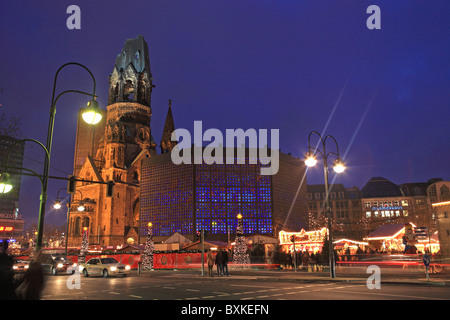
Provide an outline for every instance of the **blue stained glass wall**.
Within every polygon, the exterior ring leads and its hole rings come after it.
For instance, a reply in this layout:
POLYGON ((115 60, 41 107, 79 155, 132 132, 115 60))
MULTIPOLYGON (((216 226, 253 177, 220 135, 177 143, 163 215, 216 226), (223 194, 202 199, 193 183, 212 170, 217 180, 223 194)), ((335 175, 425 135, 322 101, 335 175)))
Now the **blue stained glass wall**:
POLYGON ((260 176, 260 164, 227 164, 195 164, 189 165, 185 164, 177 165, 172 163, 170 156, 164 154, 146 159, 142 167, 140 221, 140 234, 141 240, 146 238, 148 221, 153 223, 153 236, 169 236, 176 232, 186 235, 194 235, 197 230, 205 230, 210 235, 219 235, 234 234, 237 227, 237 214, 243 215, 244 234, 272 234, 272 199, 271 176, 260 176))
POLYGON ((260 164, 235 164, 228 164, 196 165, 195 176, 196 226, 196 230, 205 230, 213 234, 218 234, 235 233, 237 225, 237 215, 241 214, 243 218, 244 234, 272 234, 272 228, 271 180, 270 176, 260 176, 260 164))

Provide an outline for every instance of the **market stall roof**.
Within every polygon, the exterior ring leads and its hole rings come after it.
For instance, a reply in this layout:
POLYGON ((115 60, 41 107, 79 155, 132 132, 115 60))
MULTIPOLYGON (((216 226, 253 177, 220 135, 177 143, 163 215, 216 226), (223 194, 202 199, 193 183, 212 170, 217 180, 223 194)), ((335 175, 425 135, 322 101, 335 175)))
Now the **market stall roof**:
MULTIPOLYGON (((205 241, 204 244, 204 249, 206 250, 214 248, 220 249, 224 249, 228 247, 228 243, 227 242, 217 241, 205 241)), ((200 241, 198 241, 183 247, 183 250, 200 250, 202 249, 202 245, 200 241)))
POLYGON ((346 244, 346 243, 350 245, 366 245, 364 246, 370 245, 366 242, 364 242, 348 239, 340 239, 333 242, 335 245, 336 246, 342 246, 346 244))
MULTIPOLYGON (((397 223, 399 224, 395 224, 385 225, 381 226, 369 234, 368 238, 364 239, 367 240, 379 240, 389 238, 394 238, 401 234, 402 233, 404 233, 405 227, 405 223, 397 223)), ((417 227, 414 224, 410 223, 413 227, 413 228, 417 227)))

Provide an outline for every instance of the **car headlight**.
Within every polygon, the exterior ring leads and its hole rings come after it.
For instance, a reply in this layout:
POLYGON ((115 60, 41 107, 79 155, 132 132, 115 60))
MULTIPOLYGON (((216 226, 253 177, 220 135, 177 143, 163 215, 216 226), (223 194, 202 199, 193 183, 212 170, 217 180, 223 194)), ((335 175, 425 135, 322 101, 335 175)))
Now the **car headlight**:
POLYGON ((116 271, 117 269, 117 267, 115 266, 111 266, 110 269, 112 271, 116 271))
POLYGON ((18 266, 15 266, 14 264, 13 268, 14 270, 18 269, 18 266))
POLYGON ((27 264, 23 267, 26 269, 30 268, 29 267, 29 265, 27 264))
POLYGON ((59 268, 63 268, 63 264, 62 263, 58 263, 57 266, 59 268))
POLYGON ((83 270, 83 266, 80 265, 79 268, 79 272, 82 272, 83 270))
POLYGON ((125 270, 128 270, 126 271, 130 270, 130 266, 128 265, 126 265, 125 268, 125 270))

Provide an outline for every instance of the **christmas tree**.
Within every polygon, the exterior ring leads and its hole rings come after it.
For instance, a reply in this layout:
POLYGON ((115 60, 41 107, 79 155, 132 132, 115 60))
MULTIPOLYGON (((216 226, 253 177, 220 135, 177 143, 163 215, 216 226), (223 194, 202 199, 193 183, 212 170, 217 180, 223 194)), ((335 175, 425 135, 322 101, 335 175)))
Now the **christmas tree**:
POLYGON ((79 263, 85 263, 86 254, 87 254, 89 246, 88 237, 88 229, 89 228, 85 227, 83 229, 83 234, 80 252, 79 259, 78 258, 79 263))
POLYGON ((245 238, 243 232, 243 228, 242 215, 238 214, 238 225, 236 231, 236 236, 235 245, 233 253, 233 264, 242 267, 242 268, 249 267, 250 262, 249 255, 247 252, 247 246, 245 240, 245 238))
POLYGON ((143 256, 143 262, 142 262, 144 271, 145 270, 152 270, 153 268, 153 261, 154 245, 152 227, 152 223, 148 223, 148 233, 146 242, 145 249, 143 256))

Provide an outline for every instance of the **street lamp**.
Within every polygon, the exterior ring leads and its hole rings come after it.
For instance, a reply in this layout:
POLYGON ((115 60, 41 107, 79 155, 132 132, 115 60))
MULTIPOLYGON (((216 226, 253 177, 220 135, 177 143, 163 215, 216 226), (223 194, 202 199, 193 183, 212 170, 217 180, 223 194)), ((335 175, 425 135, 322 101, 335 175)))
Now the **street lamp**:
POLYGON ((9 173, 3 172, 5 173, 0 173, 0 193, 6 193, 10 192, 13 187, 10 181, 10 177, 9 173))
MULTIPOLYGON (((67 204, 67 218, 66 225, 65 246, 65 257, 67 261, 67 252, 68 244, 69 228, 70 204, 76 201, 77 200, 75 200, 70 203, 67 204)), ((59 209, 62 207, 59 195, 60 190, 67 190, 67 188, 60 188, 58 191, 57 195, 57 199, 54 203, 54 207, 55 209, 59 209)), ((81 197, 80 203, 77 209, 77 210, 81 212, 85 210, 85 208, 83 202, 83 195, 81 191, 79 190, 75 190, 80 193, 81 197)))
POLYGON ((45 211, 47 196, 50 161, 55 118, 56 110, 56 104, 61 96, 67 93, 77 93, 93 97, 88 103, 88 108, 86 116, 83 115, 83 119, 89 123, 92 124, 98 123, 101 119, 98 104, 96 100, 96 81, 91 71, 85 66, 79 63, 71 62, 63 65, 58 69, 55 75, 50 110, 50 115, 47 136, 46 148, 48 153, 45 159, 44 164, 43 178, 42 180, 43 186, 41 196, 41 204, 39 210, 38 233, 37 242, 36 246, 38 251, 42 245, 45 211), (93 79, 93 92, 89 93, 77 90, 65 90, 55 97, 57 78, 60 71, 64 68, 70 65, 79 66, 87 71, 93 79))
POLYGON ((345 170, 345 166, 344 162, 340 157, 339 152, 339 148, 335 138, 331 135, 327 135, 324 139, 317 131, 311 131, 308 137, 308 151, 305 157, 305 163, 308 167, 312 167, 317 164, 317 160, 315 156, 316 152, 322 156, 324 169, 325 187, 325 197, 326 209, 328 218, 329 252, 330 274, 331 278, 335 278, 335 261, 333 244, 332 239, 333 239, 332 232, 332 213, 330 200, 329 196, 328 173, 328 156, 331 155, 337 156, 333 163, 333 170, 337 173, 341 173, 345 170), (311 146, 310 140, 312 134, 318 135, 322 146, 322 152, 318 149, 311 146), (326 152, 326 142, 328 138, 334 140, 336 147, 336 152, 326 152))

